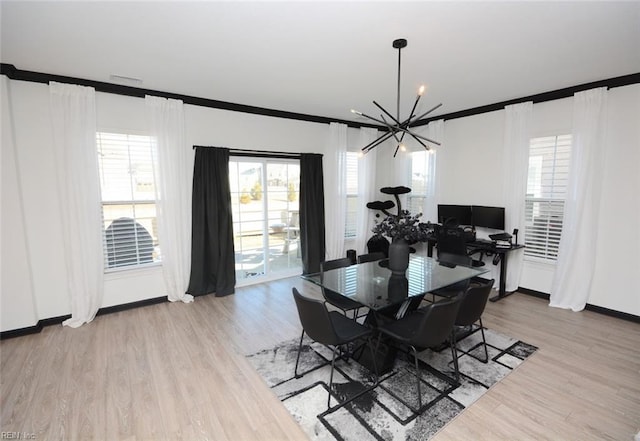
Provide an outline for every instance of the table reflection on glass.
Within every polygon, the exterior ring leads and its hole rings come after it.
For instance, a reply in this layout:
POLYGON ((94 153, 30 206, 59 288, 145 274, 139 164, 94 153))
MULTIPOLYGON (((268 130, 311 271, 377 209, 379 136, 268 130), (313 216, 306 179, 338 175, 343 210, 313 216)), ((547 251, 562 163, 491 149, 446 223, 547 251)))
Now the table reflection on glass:
POLYGON ((401 304, 410 297, 417 297, 446 286, 484 274, 489 271, 481 267, 473 268, 459 265, 455 266, 449 266, 439 263, 436 259, 416 254, 410 256, 409 266, 404 276, 393 275, 391 271, 386 266, 386 260, 357 264, 328 271, 323 274, 317 273, 302 276, 303 278, 325 288, 347 297, 374 311, 386 309, 394 305, 401 304))

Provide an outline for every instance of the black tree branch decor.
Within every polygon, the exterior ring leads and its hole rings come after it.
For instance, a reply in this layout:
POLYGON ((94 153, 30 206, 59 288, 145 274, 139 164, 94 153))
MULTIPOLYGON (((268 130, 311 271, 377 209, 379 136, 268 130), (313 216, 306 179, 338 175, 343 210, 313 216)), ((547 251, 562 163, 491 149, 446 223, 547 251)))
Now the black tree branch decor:
POLYGON ((372 230, 377 236, 385 236, 391 239, 392 241, 401 239, 410 244, 426 240, 431 226, 427 223, 420 222, 421 213, 413 215, 407 210, 403 210, 400 201, 399 195, 410 193, 412 189, 402 186, 395 187, 384 187, 379 190, 384 194, 394 195, 396 202, 390 200, 384 201, 376 201, 367 203, 367 208, 380 211, 387 216, 381 221, 376 223, 372 230), (388 211, 397 206, 397 213, 394 214, 388 211))

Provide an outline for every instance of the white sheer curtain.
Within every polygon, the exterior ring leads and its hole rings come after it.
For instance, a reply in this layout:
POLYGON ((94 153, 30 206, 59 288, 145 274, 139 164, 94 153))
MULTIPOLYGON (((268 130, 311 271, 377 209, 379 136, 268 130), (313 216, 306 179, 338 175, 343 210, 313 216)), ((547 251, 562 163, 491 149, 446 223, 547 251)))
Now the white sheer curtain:
POLYGON ((326 259, 335 259, 345 256, 345 246, 344 242, 346 217, 346 162, 347 140, 347 125, 339 123, 329 123, 329 142, 327 160, 325 170, 326 170, 324 182, 325 188, 325 211, 326 233, 326 259))
MULTIPOLYGON (((384 149, 381 153, 384 159, 392 162, 393 172, 393 181, 388 185, 392 187, 401 186, 411 187, 411 154, 407 151, 405 152, 399 151, 394 159, 393 154, 397 144, 393 143, 392 149, 381 147, 384 149)), ((401 194, 402 205, 403 203, 403 209, 406 209, 405 202, 405 196, 401 194)), ((395 201, 395 198, 391 195, 390 199, 395 201)), ((391 211, 395 213, 395 208, 391 211)), ((384 195, 388 197, 390 195, 384 195)))
MULTIPOLYGON (((374 225, 375 212, 367 208, 365 204, 376 200, 377 191, 376 186, 376 156, 377 152, 375 150, 366 154, 359 159, 358 166, 358 204, 355 247, 357 254, 367 253, 366 243, 373 234, 371 231, 374 225)), ((363 146, 367 145, 378 137, 378 130, 371 128, 361 128, 359 132, 359 140, 358 145, 363 146)))
POLYGON ((550 295, 550 306, 579 311, 584 308, 589 297, 596 252, 596 238, 603 173, 604 149, 607 92, 606 88, 598 88, 574 94, 573 117, 572 150, 567 199, 565 205, 562 233, 557 264, 550 295))
POLYGON ((101 305, 104 291, 104 264, 101 227, 102 219, 96 137, 96 125, 95 92, 94 88, 51 82, 49 86, 50 96, 50 108, 52 117, 54 154, 62 219, 63 253, 67 271, 67 286, 70 297, 71 311, 71 318, 64 321, 63 325, 75 328, 92 321, 101 305))
POLYGON ((423 215, 421 219, 424 222, 430 221, 437 224, 437 206, 438 202, 437 198, 438 192, 437 157, 439 148, 445 148, 444 135, 444 120, 437 120, 429 123, 426 127, 425 136, 430 139, 440 142, 440 146, 433 145, 427 156, 427 164, 426 197, 422 209, 423 215))
POLYGON ((183 105, 183 101, 150 96, 145 96, 145 102, 151 130, 150 135, 156 140, 158 156, 157 198, 157 212, 159 240, 162 253, 162 265, 165 284, 169 301, 193 302, 193 297, 185 292, 188 286, 190 270, 191 211, 189 190, 191 183, 189 177, 191 150, 187 145, 185 135, 183 105))
MULTIPOLYGON (((516 228, 520 231, 519 238, 524 238, 525 220, 525 198, 527 186, 528 163, 531 125, 533 112, 533 102, 526 102, 505 107, 505 125, 503 151, 504 164, 503 181, 503 196, 505 211, 505 230, 510 233, 516 228)), ((510 292, 518 289, 523 265, 524 249, 510 252, 508 258, 508 269, 506 277, 506 290, 510 292)))

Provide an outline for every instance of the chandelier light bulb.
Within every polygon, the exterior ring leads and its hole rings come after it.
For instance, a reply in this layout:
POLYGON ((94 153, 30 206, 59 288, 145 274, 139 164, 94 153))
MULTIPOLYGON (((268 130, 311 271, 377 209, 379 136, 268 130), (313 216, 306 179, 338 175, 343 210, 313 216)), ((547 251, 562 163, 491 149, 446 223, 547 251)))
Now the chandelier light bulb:
POLYGON ((401 144, 399 145, 400 151, 405 152, 406 150, 406 148, 404 144, 401 144))
POLYGON ((351 113, 358 114, 356 115, 362 116, 362 112, 360 112, 354 109, 351 109, 351 113))
POLYGON ((418 91, 418 95, 420 96, 424 96, 423 95, 425 91, 425 86, 423 85, 421 85, 418 91))

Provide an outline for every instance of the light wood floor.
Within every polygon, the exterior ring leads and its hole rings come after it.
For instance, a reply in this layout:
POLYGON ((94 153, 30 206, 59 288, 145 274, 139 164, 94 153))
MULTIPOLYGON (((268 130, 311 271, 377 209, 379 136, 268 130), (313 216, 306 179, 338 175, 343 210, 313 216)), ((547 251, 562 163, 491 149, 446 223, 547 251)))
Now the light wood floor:
MULTIPOLYGON (((200 297, 191 305, 165 303, 97 317, 93 322, 78 329, 49 326, 42 333, 1 341, 0 431, 34 433, 37 440, 230 440, 298 440, 307 438, 243 356, 299 335, 300 328, 291 294, 292 285, 309 294, 318 295, 316 288, 298 277, 239 289, 235 295, 223 298, 200 297)), ((518 293, 498 303, 489 303, 483 319, 486 326, 540 347, 539 351, 436 435, 435 440, 631 440, 640 427, 640 325, 590 312, 575 313, 548 307, 546 301, 518 293)))

